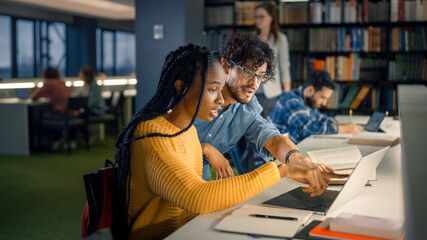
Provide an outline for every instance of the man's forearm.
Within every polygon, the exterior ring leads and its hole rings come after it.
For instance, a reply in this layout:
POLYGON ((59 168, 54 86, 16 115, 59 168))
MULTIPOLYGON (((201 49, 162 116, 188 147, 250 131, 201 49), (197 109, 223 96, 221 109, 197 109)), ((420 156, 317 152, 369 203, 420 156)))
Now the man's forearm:
MULTIPOLYGON (((285 163, 285 159, 288 152, 292 150, 298 150, 298 147, 288 138, 284 136, 280 135, 278 135, 269 140, 265 146, 266 149, 277 159, 283 163, 285 163)), ((289 159, 291 160, 297 155, 302 155, 299 153, 294 153, 290 155, 289 159)))

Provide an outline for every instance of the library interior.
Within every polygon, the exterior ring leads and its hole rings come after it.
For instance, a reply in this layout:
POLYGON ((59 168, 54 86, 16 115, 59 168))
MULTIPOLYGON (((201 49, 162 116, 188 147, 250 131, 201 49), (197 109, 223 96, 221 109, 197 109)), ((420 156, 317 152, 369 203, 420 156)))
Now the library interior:
POLYGON ((427 193, 422 190, 427 179, 427 149, 424 140, 427 135, 427 0, 90 0, 0 0, 0 162, 1 176, 0 239, 248 239, 423 239, 424 219, 427 215, 427 193))

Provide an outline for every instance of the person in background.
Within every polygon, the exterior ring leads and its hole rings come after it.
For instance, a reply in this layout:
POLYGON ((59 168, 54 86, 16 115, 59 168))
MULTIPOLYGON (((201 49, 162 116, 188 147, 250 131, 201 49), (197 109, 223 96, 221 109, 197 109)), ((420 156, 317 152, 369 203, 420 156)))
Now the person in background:
MULTIPOLYGON (((218 111, 218 116, 211 121, 206 121, 199 118, 194 122, 202 147, 203 154, 206 158, 203 168, 203 177, 206 181, 211 178, 209 163, 216 170, 218 179, 234 176, 228 160, 222 155, 232 149, 243 135, 255 145, 257 150, 266 162, 271 161, 273 155, 284 164, 288 162, 314 168, 318 166, 307 157, 303 156, 289 138, 282 136, 275 126, 261 116, 262 107, 258 102, 255 93, 262 84, 267 82, 274 74, 274 54, 268 45, 249 32, 238 32, 225 42, 221 49, 222 67, 228 78, 223 91, 224 101, 223 108, 218 111)), ((243 158, 236 157, 232 159, 240 174, 250 172, 248 161, 240 162, 243 158)), ((321 167, 322 172, 331 170, 321 167)))
POLYGON ((227 78, 220 63, 219 56, 210 52, 205 48, 189 44, 170 53, 166 58, 156 92, 146 105, 135 114, 117 138, 115 159, 118 169, 118 183, 126 203, 125 213, 129 231, 129 239, 163 239, 199 214, 203 214, 221 210, 234 206, 250 198, 278 182, 281 177, 289 177, 309 184, 305 191, 317 196, 324 191, 330 176, 338 176, 332 173, 321 172, 317 169, 293 164, 285 164, 277 166, 273 163, 268 163, 245 175, 217 181, 203 181, 202 176, 202 149, 193 123, 197 117, 207 122, 217 117, 224 102, 222 91, 227 78))
POLYGON ((310 135, 317 134, 349 133, 356 134, 362 130, 362 126, 351 123, 342 124, 338 124, 336 119, 320 112, 319 108, 326 105, 333 92, 335 86, 330 76, 327 72, 320 70, 316 70, 310 74, 305 81, 304 85, 292 90, 292 91, 283 93, 279 98, 276 104, 270 112, 267 118, 272 123, 279 129, 281 133, 289 132, 290 139, 296 144, 310 135))
MULTIPOLYGON (((42 75, 44 82, 43 86, 35 91, 31 96, 31 100, 38 100, 41 98, 47 98, 49 102, 52 107, 53 111, 46 111, 42 112, 41 118, 46 120, 47 119, 62 119, 64 112, 66 111, 69 97, 71 97, 71 91, 60 78, 61 78, 60 74, 58 70, 51 67, 47 67, 47 68, 43 70, 42 75)), ((65 142, 66 136, 64 131, 53 131, 48 134, 51 142, 50 144, 50 150, 57 151, 65 142)))
POLYGON ((41 98, 47 98, 52 106, 53 110, 61 113, 65 112, 68 102, 68 98, 72 95, 70 90, 61 79, 60 74, 58 70, 51 67, 48 67, 42 71, 42 78, 44 79, 44 83, 42 87, 36 90, 31 96, 31 100, 38 100, 41 98))
POLYGON ((97 84, 96 79, 96 75, 94 69, 90 66, 85 66, 80 69, 79 76, 84 82, 83 93, 79 95, 88 96, 88 106, 91 115, 103 115, 105 112, 105 101, 102 96, 101 93, 101 89, 99 85, 97 84))
POLYGON ((287 36, 280 32, 280 28, 277 14, 277 10, 274 4, 267 2, 258 5, 255 9, 255 34, 258 38, 267 43, 274 52, 277 60, 277 67, 275 71, 275 81, 270 81, 260 87, 256 95, 259 102, 264 108, 263 116, 267 115, 269 110, 273 107, 277 100, 277 98, 283 91, 286 92, 291 90, 290 64, 289 57, 289 49, 287 36))

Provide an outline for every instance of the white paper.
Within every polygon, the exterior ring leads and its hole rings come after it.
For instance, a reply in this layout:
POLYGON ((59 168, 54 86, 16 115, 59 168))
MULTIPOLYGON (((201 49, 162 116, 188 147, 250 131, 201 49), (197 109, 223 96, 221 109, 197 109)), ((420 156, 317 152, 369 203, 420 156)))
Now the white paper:
POLYGON ((314 135, 310 135, 314 138, 340 138, 338 139, 343 138, 349 138, 353 137, 353 134, 347 133, 343 133, 339 134, 330 134, 314 135))
POLYGON ((348 166, 349 167, 354 167, 362 157, 362 156, 357 146, 352 146, 348 147, 336 148, 311 151, 307 151, 307 154, 313 162, 322 163, 327 165, 333 168, 336 167, 348 166))

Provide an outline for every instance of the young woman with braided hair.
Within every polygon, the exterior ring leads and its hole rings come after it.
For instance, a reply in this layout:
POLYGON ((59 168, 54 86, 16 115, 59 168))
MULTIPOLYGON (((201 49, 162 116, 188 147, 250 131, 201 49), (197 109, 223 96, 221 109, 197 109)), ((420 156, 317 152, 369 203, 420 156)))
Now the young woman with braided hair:
POLYGON ((303 178, 315 185, 309 177, 313 170, 296 165, 282 165, 278 167, 272 162, 268 163, 249 173, 235 177, 216 181, 203 181, 202 176, 202 149, 193 123, 196 117, 209 121, 216 117, 224 102, 221 92, 226 81, 226 77, 217 54, 212 54, 208 50, 190 44, 170 53, 167 57, 163 67, 157 92, 144 108, 135 114, 119 136, 116 142, 117 151, 115 157, 119 172, 119 182, 125 193, 129 239, 163 239, 197 215, 222 210, 238 204, 250 198, 278 182, 283 177, 303 178))

